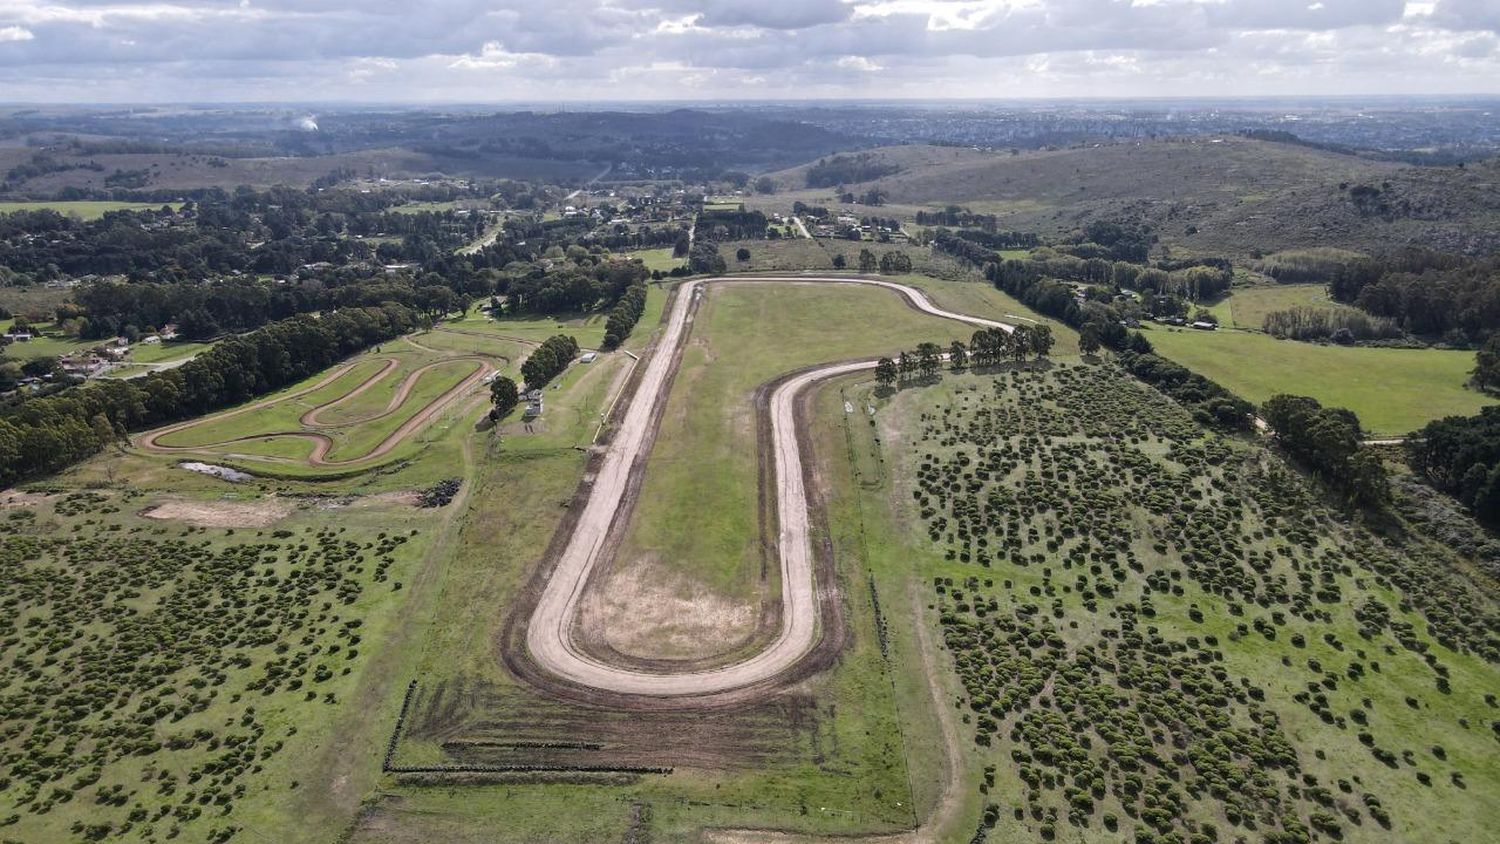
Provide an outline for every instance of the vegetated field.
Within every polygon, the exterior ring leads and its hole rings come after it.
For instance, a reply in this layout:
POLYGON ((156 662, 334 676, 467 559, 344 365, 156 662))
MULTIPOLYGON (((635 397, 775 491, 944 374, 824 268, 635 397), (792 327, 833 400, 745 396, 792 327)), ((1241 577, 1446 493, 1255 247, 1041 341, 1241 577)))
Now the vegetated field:
POLYGON ((1263 330, 1265 318, 1269 313, 1297 308, 1355 311, 1353 307, 1329 298, 1326 286, 1319 284, 1275 284, 1233 288, 1230 294, 1209 308, 1219 319, 1222 326, 1255 331, 1263 330))
POLYGON ((1260 403, 1278 393, 1313 396, 1326 405, 1348 408, 1356 413, 1367 430, 1380 435, 1403 435, 1434 419, 1450 415, 1471 415, 1494 400, 1465 386, 1474 365, 1474 353, 1465 351, 1328 346, 1272 338, 1263 334, 1240 331, 1167 330, 1157 327, 1145 333, 1160 354, 1217 382, 1249 401, 1260 403))
POLYGON ((7 642, 0 664, 0 757, 6 785, 0 792, 7 841, 250 841, 300 832, 308 842, 333 840, 358 797, 336 791, 368 787, 368 774, 353 784, 334 758, 334 748, 352 749, 366 767, 379 764, 382 737, 375 722, 389 720, 384 659, 435 526, 434 513, 376 499, 358 500, 334 511, 240 486, 226 499, 229 485, 173 468, 143 484, 140 477, 119 478, 108 491, 66 487, 52 494, 8 493, 0 507, 0 632, 7 642))
POLYGON ((80 201, 0 201, 0 214, 22 211, 29 211, 50 209, 66 216, 76 216, 86 221, 98 219, 108 212, 126 210, 157 210, 165 205, 177 210, 183 204, 179 202, 159 203, 121 202, 115 201, 80 201))
POLYGON ((181 341, 165 341, 159 343, 143 344, 139 343, 131 345, 127 360, 132 363, 143 364, 171 362, 193 357, 211 347, 213 343, 201 343, 181 341))
POLYGON ((989 842, 1260 839, 1280 830, 1305 841, 1478 840, 1500 824, 1500 755, 1495 752, 1496 689, 1500 687, 1500 616, 1494 596, 1469 580, 1470 565, 1419 533, 1379 538, 1325 505, 1306 480, 1256 442, 1207 434, 1184 410, 1110 365, 1063 364, 990 375, 946 375, 935 386, 907 388, 888 400, 857 384, 848 388, 853 405, 875 404, 874 420, 850 419, 850 447, 872 551, 902 560, 919 586, 922 622, 937 625, 962 687, 956 697, 966 743, 960 786, 967 824, 983 816, 989 842))
MULTIPOLYGON (((482 336, 489 336, 527 343, 538 344, 557 334, 566 334, 574 337, 583 349, 597 349, 602 343, 609 313, 601 311, 558 316, 540 315, 503 315, 497 318, 491 317, 489 312, 480 309, 487 302, 481 302, 473 307, 461 320, 444 323, 441 327, 451 332, 475 332, 482 336)), ((641 324, 646 325, 647 315, 642 318, 641 324)))
MULTIPOLYGON (((56 357, 74 353, 100 345, 104 340, 82 340, 57 333, 52 323, 32 323, 32 330, 36 333, 31 340, 23 342, 14 342, 5 346, 2 353, 4 357, 23 360, 45 357, 56 357)), ((0 323, 4 331, 9 331, 14 322, 13 318, 0 323)))
MULTIPOLYGON (((423 446, 392 463, 345 477, 259 476, 237 485, 183 469, 174 458, 114 448, 27 491, 0 496, 0 594, 6 602, 0 632, 10 643, 0 661, 0 748, 7 785, 0 793, 4 838, 21 841, 104 840, 256 841, 260 837, 319 844, 339 838, 377 783, 383 756, 417 652, 413 644, 429 617, 458 504, 435 510, 412 506, 419 492, 459 476, 473 482, 480 466, 470 444, 488 405, 467 403, 422 432, 423 446)), ((520 346, 498 339, 433 331, 414 337, 425 346, 463 343, 465 352, 519 357, 520 346)), ((565 427, 576 443, 590 440, 596 411, 565 427)), ((380 403, 373 389, 345 405, 380 403)), ((559 381, 570 384, 589 367, 573 367, 559 381)), ((366 372, 375 355, 354 359, 366 372)))
MULTIPOLYGON (((494 644, 506 621, 496 608, 509 606, 548 542, 573 492, 586 457, 575 449, 610 399, 609 385, 631 361, 620 354, 600 358, 606 368, 574 367, 559 391, 548 390, 544 426, 529 434, 514 422, 503 425, 501 445, 487 457, 458 553, 450 565, 442 606, 417 670, 418 687, 396 756, 396 764, 639 764, 671 766, 671 775, 566 773, 553 778, 496 774, 470 777, 462 790, 429 787, 451 783, 453 775, 402 775, 353 831, 354 842, 460 841, 542 841, 695 840, 704 827, 747 826, 838 833, 899 830, 916 822, 904 747, 930 762, 938 743, 926 712, 930 701, 913 651, 882 658, 874 612, 859 569, 858 513, 841 493, 830 494, 830 530, 840 560, 849 560, 850 596, 845 610, 852 636, 835 669, 761 702, 703 717, 702 713, 650 713, 575 706, 539 696, 510 677, 497 662, 494 644)), ((910 339, 942 333, 942 323, 918 317, 889 292, 850 288, 788 286, 756 295, 765 286, 721 289, 699 317, 695 335, 712 341, 707 351, 695 342, 688 355, 749 352, 744 363, 771 373, 824 353, 855 353, 840 342, 868 343, 853 327, 826 338, 824 315, 853 307, 882 327, 904 328, 910 339), (781 319, 786 342, 769 342, 761 316, 781 319)), ((840 457, 844 434, 836 416, 828 428, 818 416, 819 453, 840 457)), ((678 396, 711 384, 702 365, 696 375, 680 374, 668 417, 680 414, 678 396)), ((929 767, 912 772, 920 812, 942 776, 929 767)), ((645 320, 626 346, 639 349, 646 336, 645 320)), ((665 449, 681 424, 656 440, 665 449)), ((756 536, 753 492, 748 537, 756 536)), ((704 467, 700 490, 718 464, 704 467)), ((724 445, 749 452, 745 439, 724 445)), ((731 412, 748 422, 748 406, 731 412)), ((732 420, 730 434, 748 431, 732 420)))
MULTIPOLYGON (((1493 189, 1500 162, 1485 162, 1462 169, 1403 166, 1292 145, 1233 137, 1140 140, 1016 154, 912 145, 866 151, 882 163, 899 168, 889 176, 845 188, 858 195, 874 187, 886 191, 888 205, 867 212, 907 219, 911 209, 956 204, 999 216, 1001 227, 1052 236, 1069 234, 1091 219, 1141 218, 1155 226, 1174 254, 1250 256, 1255 253, 1338 243, 1351 249, 1382 250, 1393 243, 1482 252, 1500 247, 1500 201, 1493 189), (1360 185, 1379 189, 1392 214, 1365 214, 1349 197, 1349 188, 1360 185)), ((808 164, 772 175, 783 190, 774 197, 785 202, 826 200, 829 190, 804 191, 808 164)))
POLYGON ((478 379, 499 362, 492 356, 431 351, 410 339, 386 344, 380 351, 366 354, 273 395, 233 409, 143 435, 138 441, 146 450, 224 460, 270 472, 307 470, 325 472, 364 468, 420 448, 422 433, 440 415, 454 410, 479 391, 478 379))
POLYGON ((674 257, 672 247, 663 247, 663 248, 639 250, 623 253, 625 258, 640 258, 647 270, 666 272, 676 268, 683 263, 683 259, 674 257))

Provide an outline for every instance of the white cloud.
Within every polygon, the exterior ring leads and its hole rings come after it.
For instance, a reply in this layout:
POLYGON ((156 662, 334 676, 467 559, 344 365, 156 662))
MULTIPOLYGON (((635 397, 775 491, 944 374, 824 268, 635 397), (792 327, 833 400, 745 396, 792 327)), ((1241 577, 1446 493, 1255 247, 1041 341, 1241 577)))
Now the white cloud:
POLYGON ((882 66, 863 56, 851 55, 847 55, 839 58, 835 63, 837 67, 848 70, 856 70, 864 72, 872 72, 882 70, 882 66))
POLYGON ((296 99, 383 96, 387 99, 612 98, 695 96, 978 96, 1092 94, 1312 93, 1311 89, 1368 93, 1417 87, 1436 93, 1500 92, 1500 60, 1493 37, 1500 31, 1499 0, 757 0, 370 0, 0 0, 0 88, 10 96, 60 100, 103 96, 117 81, 122 98, 199 99, 206 95, 200 79, 217 79, 207 99, 296 99))

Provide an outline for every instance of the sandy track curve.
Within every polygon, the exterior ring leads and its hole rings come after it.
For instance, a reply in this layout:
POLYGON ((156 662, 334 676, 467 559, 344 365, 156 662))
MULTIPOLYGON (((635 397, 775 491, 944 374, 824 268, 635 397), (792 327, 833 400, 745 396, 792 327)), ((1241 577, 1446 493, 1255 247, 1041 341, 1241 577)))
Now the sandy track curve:
POLYGON ((911 307, 934 316, 980 326, 1014 330, 1008 323, 941 309, 915 288, 885 280, 816 276, 738 276, 685 282, 679 289, 662 335, 604 456, 583 509, 528 620, 525 641, 531 660, 547 674, 585 688, 617 694, 666 698, 718 695, 771 680, 792 668, 817 645, 819 636, 818 597, 801 446, 797 438, 796 407, 800 394, 819 381, 874 367, 875 360, 835 363, 806 370, 779 383, 769 400, 782 596, 782 629, 765 649, 742 661, 716 668, 669 673, 656 673, 610 665, 586 653, 573 638, 581 600, 592 571, 601 562, 612 527, 630 514, 625 495, 633 469, 647 458, 659 407, 666 402, 671 378, 703 285, 802 282, 856 284, 886 288, 903 296, 911 307))
MULTIPOLYGON (((437 366, 463 361, 477 363, 474 371, 434 399, 362 456, 340 460, 329 460, 328 455, 336 443, 329 435, 307 431, 285 431, 261 433, 210 443, 187 446, 170 446, 159 443, 161 438, 197 425, 214 422, 257 411, 313 393, 342 377, 363 361, 352 361, 338 367, 313 385, 289 394, 209 416, 192 419, 147 432, 137 439, 137 445, 149 452, 165 454, 194 454, 223 457, 215 449, 239 443, 269 439, 293 439, 311 442, 314 448, 303 462, 315 467, 338 468, 375 460, 388 454, 497 368, 489 358, 476 355, 465 355, 434 362, 417 369, 404 379, 388 407, 374 415, 323 427, 339 428, 368 423, 388 416, 406 402, 421 375, 437 366)), ((386 365, 341 397, 307 411, 298 421, 313 427, 318 413, 350 400, 387 376, 401 362, 396 358, 383 358, 386 365)))

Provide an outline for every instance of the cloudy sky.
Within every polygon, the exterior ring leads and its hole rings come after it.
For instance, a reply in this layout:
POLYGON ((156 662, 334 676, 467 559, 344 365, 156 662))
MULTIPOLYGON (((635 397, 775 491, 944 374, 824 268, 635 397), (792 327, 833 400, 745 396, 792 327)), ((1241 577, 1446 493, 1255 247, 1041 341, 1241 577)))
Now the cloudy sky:
POLYGON ((1500 93, 1500 0, 762 0, 84 0, 0 0, 0 101, 105 102, 182 101, 411 101, 446 102, 656 99, 928 98, 1428 93, 1500 93))

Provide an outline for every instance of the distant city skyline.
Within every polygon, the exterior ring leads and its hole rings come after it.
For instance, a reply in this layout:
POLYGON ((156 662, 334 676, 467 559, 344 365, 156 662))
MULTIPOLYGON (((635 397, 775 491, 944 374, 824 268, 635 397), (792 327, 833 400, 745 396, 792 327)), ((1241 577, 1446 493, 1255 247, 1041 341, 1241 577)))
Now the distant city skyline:
POLYGON ((410 3, 339 0, 8 0, 0 5, 0 101, 70 103, 229 102, 468 103, 674 100, 695 101, 869 99, 1195 98, 1363 95, 1500 95, 1500 3, 1495 0, 902 0, 523 0, 410 3))

